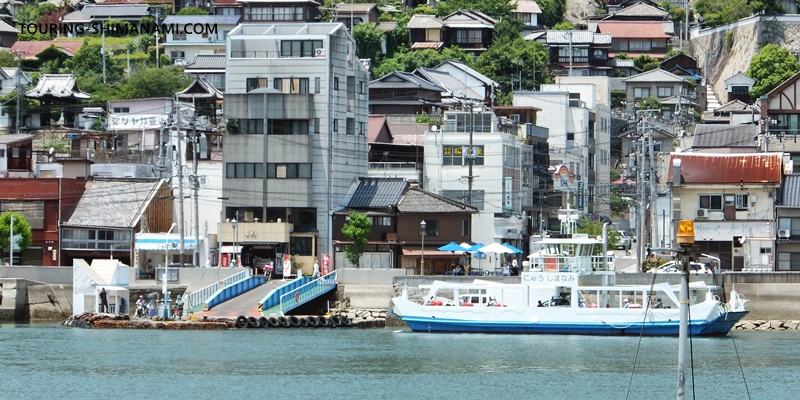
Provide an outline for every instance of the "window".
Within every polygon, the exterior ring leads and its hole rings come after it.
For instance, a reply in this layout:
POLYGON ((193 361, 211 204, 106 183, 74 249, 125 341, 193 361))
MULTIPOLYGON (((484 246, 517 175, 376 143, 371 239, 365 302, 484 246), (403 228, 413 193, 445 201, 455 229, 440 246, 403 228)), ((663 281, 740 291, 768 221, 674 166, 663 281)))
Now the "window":
POLYGON ((722 211, 723 207, 723 196, 718 194, 713 195, 699 195, 699 208, 712 210, 715 211, 722 211))
POLYGON ((6 150, 4 149, 0 149, 0 158, 5 158, 6 156, 6 150))
MULTIPOLYGON (((588 62, 588 48, 584 48, 573 46, 572 49, 572 61, 575 62, 585 63, 588 62)), ((568 63, 570 60, 570 52, 569 54, 570 47, 559 47, 559 55, 558 62, 563 63, 568 63)))
POLYGON ((574 141, 575 139, 575 133, 569 132, 566 134, 568 142, 569 141, 574 141))
POLYGON ((281 43, 281 57, 314 57, 317 49, 323 48, 323 42, 320 40, 283 40, 281 43))
POLYGON ((113 109, 113 113, 129 113, 130 111, 129 107, 114 107, 113 109))
POLYGON ((263 178, 263 163, 225 163, 226 171, 226 178, 263 178))
POLYGON ((179 41, 183 41, 187 40, 187 36, 186 31, 180 30, 177 32, 173 33, 173 40, 179 41))
POLYGON ((456 43, 471 43, 478 44, 482 43, 482 31, 474 29, 460 29, 456 31, 456 43))
POLYGON ((313 132, 317 134, 320 133, 320 120, 319 118, 315 118, 314 121, 314 125, 313 132))
POLYGON ((354 135, 355 133, 355 122, 353 118, 347 118, 346 121, 346 134, 349 135, 354 135))
POLYGON ((673 96, 673 88, 671 87, 658 87, 657 89, 658 93, 658 97, 668 97, 673 96))
POLYGON ((464 219, 463 221, 462 219, 461 229, 461 233, 462 237, 469 237, 470 235, 469 229, 470 227, 470 221, 466 219, 464 219))
POLYGON ((736 194, 735 199, 735 204, 736 210, 747 210, 749 207, 749 194, 736 194))
POLYGON ((320 77, 315 77, 314 80, 314 92, 315 94, 319 94, 320 92, 320 77))
POLYGON ((748 86, 732 86, 731 89, 731 93, 734 94, 742 94, 744 95, 749 94, 749 90, 748 86))
POLYGON ((241 134, 263 134, 263 119, 238 119, 238 132, 241 134))
POLYGON ((361 94, 365 94, 366 92, 365 86, 366 88, 366 86, 364 81, 359 81, 359 89, 358 93, 361 94))
POLYGON ((269 163, 267 166, 267 178, 282 179, 312 179, 311 164, 305 163, 269 163))
POLYGON ((309 78, 274 78, 274 88, 286 94, 309 93, 309 78))
POLYGON ((778 230, 786 230, 790 232, 790 236, 800 236, 800 218, 779 218, 779 223, 778 230))
POLYGON ((268 124, 267 133, 271 135, 305 135, 309 134, 309 121, 305 120, 268 120, 268 124))
MULTIPOLYGON (((459 166, 464 165, 468 165, 467 150, 468 146, 456 145, 443 146, 443 156, 442 165, 455 165, 459 166)), ((484 146, 473 146, 475 155, 474 165, 484 165, 484 146)))
POLYGON ((791 253, 785 252, 779 252, 778 257, 778 262, 777 269, 781 271, 800 271, 800 252, 795 252, 791 253))
POLYGON ((426 225, 426 229, 425 227, 426 236, 437 236, 439 235, 438 224, 438 220, 431 220, 425 219, 426 225))
POLYGON ((246 83, 246 91, 249 92, 255 89, 260 88, 266 88, 267 86, 268 79, 266 78, 247 78, 246 83))
POLYGON ((339 79, 338 77, 334 77, 334 90, 339 90, 339 79))
POLYGON ((364 135, 366 134, 366 123, 362 122, 358 122, 358 134, 363 136, 364 135))
POLYGON ((62 229, 62 249, 69 249, 109 250, 131 250, 131 232, 124 230, 110 230, 76 229, 62 229))
POLYGON ((18 158, 19 156, 19 150, 21 149, 14 147, 16 148, 12 148, 11 154, 12 158, 18 158))
POLYGON ((312 237, 304 236, 302 237, 290 237, 290 250, 292 255, 311 256, 314 254, 312 244, 313 242, 312 237))
POLYGON ((173 60, 183 60, 185 56, 185 52, 181 51, 171 51, 170 54, 170 58, 173 60))
POLYGON ((645 98, 649 98, 650 96, 650 88, 634 88, 634 98, 639 99, 645 98))
POLYGON ((387 226, 391 227, 392 225, 392 218, 390 217, 371 217, 371 219, 372 225, 377 226, 387 226))
POLYGON ((651 42, 648 40, 630 40, 629 43, 629 51, 650 51, 651 49, 651 42))
POLYGON ((333 132, 338 132, 338 119, 333 119, 333 132))

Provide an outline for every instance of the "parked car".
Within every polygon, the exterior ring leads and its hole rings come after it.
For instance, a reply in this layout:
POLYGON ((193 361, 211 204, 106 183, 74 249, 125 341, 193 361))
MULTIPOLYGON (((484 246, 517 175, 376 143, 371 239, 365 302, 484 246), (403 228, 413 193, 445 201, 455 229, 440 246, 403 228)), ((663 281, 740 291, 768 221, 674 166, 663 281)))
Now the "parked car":
MULTIPOLYGON (((670 261, 656 268, 651 269, 646 272, 650 273, 679 273, 681 263, 677 261, 670 261)), ((694 274, 711 273, 713 272, 711 267, 709 264, 694 262, 690 263, 689 271, 694 274)))
POLYGON ((631 248, 631 237, 630 237, 623 231, 618 231, 618 239, 616 243, 616 248, 619 249, 627 250, 631 248))

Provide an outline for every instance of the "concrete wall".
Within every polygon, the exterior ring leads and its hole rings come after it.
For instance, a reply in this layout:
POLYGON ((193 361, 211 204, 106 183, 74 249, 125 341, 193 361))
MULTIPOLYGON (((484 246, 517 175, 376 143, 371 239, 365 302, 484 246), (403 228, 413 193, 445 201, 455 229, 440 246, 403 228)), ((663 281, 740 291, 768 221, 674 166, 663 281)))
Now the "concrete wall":
MULTIPOLYGON (((178 282, 168 282, 170 285, 178 283, 183 284, 211 283, 219 281, 236 274, 247 268, 224 268, 212 267, 210 268, 181 268, 178 275, 178 282)), ((130 286, 144 285, 157 283, 153 280, 141 280, 138 276, 138 270, 134 268, 130 268, 130 286)), ((72 283, 71 267, 70 274, 69 283, 72 283)))
POLYGON ((345 268, 343 269, 337 269, 337 280, 340 285, 386 285, 391 286, 396 277, 405 276, 407 271, 400 269, 353 269, 345 268))
POLYGON ((0 278, 8 278, 23 279, 41 283, 56 284, 72 284, 72 267, 53 267, 31 266, 2 266, 0 269, 0 278))

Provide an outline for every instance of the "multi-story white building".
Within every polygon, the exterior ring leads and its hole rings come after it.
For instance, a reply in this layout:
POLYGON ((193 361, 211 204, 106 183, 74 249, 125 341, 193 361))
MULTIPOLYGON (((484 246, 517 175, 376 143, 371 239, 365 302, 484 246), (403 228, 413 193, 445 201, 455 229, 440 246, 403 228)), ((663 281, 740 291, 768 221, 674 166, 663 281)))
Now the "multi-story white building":
POLYGON ((344 25, 339 23, 312 24, 242 24, 227 36, 227 66, 224 117, 228 120, 229 135, 225 136, 224 157, 223 205, 226 221, 237 218, 236 233, 230 223, 223 224, 222 241, 227 244, 237 242, 242 245, 242 264, 246 265, 275 259, 282 254, 290 254, 310 272, 314 256, 331 252, 331 213, 356 177, 367 175, 368 72, 356 55, 356 44, 344 25))
POLYGON ((428 190, 453 200, 476 207, 480 213, 473 215, 472 241, 485 243, 506 242, 520 248, 527 224, 523 210, 532 206, 533 189, 532 185, 533 155, 532 146, 525 144, 517 134, 517 126, 510 124, 506 130, 492 111, 482 109, 477 104, 473 110, 445 112, 442 127, 425 133, 424 187, 428 190), (470 136, 472 136, 473 157, 471 200, 469 186, 469 153, 470 136))
POLYGON ((177 15, 170 15, 164 19, 163 24, 174 27, 175 31, 166 34, 166 43, 164 43, 164 53, 169 56, 173 64, 184 65, 194 62, 197 55, 225 54, 226 35, 237 26, 240 16, 236 15, 193 15, 189 16, 177 15))
POLYGON ((550 161, 553 166, 564 165, 575 179, 574 190, 563 192, 562 204, 570 203, 572 208, 600 216, 607 216, 610 212, 610 127, 611 123, 610 96, 607 77, 562 77, 559 84, 542 85, 542 91, 530 92, 514 92, 514 106, 532 106, 541 109, 536 124, 549 129, 549 139, 550 161))

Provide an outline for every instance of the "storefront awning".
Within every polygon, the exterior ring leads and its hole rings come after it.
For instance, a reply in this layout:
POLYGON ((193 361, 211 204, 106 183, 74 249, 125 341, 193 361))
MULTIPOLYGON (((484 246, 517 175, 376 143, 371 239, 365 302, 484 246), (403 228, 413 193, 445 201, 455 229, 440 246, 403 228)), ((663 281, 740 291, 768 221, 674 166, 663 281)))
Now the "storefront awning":
POLYGON ((280 242, 274 241, 241 241, 242 245, 248 245, 269 246, 274 246, 280 244, 280 242))
MULTIPOLYGON (((459 252, 455 253, 447 251, 439 251, 434 248, 430 250, 426 248, 424 251, 424 257, 451 258, 456 258, 464 256, 465 254, 459 252)), ((404 256, 416 257, 420 257, 423 255, 423 251, 418 248, 415 249, 403 248, 402 252, 404 256)))
POLYGON ((220 251, 220 253, 226 254, 241 253, 241 250, 242 246, 221 246, 220 251))
MULTIPOLYGON (((179 234, 151 233, 141 233, 136 235, 135 248, 136 251, 145 250, 158 250, 165 251, 165 246, 169 246, 169 250, 178 250, 180 247, 180 238, 179 234)), ((184 249, 195 249, 195 241, 193 237, 188 237, 184 236, 184 249)))

